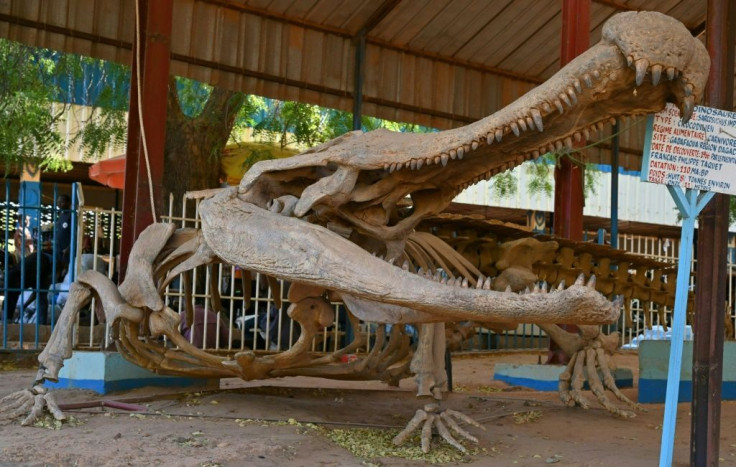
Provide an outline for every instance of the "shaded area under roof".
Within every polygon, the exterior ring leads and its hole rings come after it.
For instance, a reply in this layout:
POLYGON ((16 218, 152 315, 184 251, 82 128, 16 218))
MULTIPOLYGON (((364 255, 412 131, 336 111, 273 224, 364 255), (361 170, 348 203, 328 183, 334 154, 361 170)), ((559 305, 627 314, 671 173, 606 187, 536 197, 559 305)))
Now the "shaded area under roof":
MULTIPOLYGON (((330 0, 174 0, 171 73, 244 92, 284 100, 296 100, 344 110, 353 110, 355 43, 362 34, 365 38, 365 76, 362 88, 364 114, 386 119, 414 123, 441 129, 467 124, 495 112, 552 75, 559 67, 561 28, 561 2, 554 0, 374 0, 352 1, 330 0)), ((135 21, 133 0, 77 0, 73 3, 48 0, 1 0, 0 5, 0 36, 30 44, 129 64, 135 21)), ((599 41, 603 23, 618 11, 653 9, 677 18, 696 35, 705 30, 706 0, 673 0, 655 2, 640 0, 593 0, 591 10, 591 43, 599 41)), ((639 130, 622 139, 622 167, 638 171, 641 147, 639 130)), ((589 153, 592 162, 606 163, 609 159, 607 145, 589 153)))

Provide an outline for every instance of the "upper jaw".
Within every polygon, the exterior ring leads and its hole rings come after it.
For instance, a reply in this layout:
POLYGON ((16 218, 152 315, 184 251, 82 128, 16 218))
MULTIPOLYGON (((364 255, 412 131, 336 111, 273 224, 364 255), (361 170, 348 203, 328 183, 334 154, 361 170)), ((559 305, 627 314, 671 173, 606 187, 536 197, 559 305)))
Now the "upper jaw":
POLYGON ((388 173, 411 170, 410 178, 436 182, 439 187, 451 183, 459 191, 474 183, 545 153, 571 149, 575 142, 588 140, 616 117, 641 115, 660 111, 670 100, 679 106, 684 122, 689 119, 695 104, 701 99, 707 78, 710 62, 706 48, 682 24, 667 16, 654 12, 627 12, 612 17, 604 26, 601 41, 569 63, 547 81, 498 112, 468 126, 435 134, 422 153, 405 152, 392 159, 377 160, 388 173))

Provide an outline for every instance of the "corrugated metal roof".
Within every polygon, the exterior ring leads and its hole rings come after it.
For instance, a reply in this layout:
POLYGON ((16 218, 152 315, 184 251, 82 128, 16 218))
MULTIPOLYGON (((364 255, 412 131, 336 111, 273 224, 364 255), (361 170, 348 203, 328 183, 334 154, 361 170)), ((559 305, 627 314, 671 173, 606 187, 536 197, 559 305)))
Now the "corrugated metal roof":
MULTIPOLYGON (((554 73, 559 67, 561 24, 561 1, 555 0, 209 0, 174 0, 171 72, 216 85, 279 99, 299 100, 328 107, 352 110, 355 40, 363 31, 366 42, 366 64, 363 90, 365 114, 444 129, 474 121, 499 109, 554 73)), ((135 17, 133 0, 0 0, 0 36, 35 45, 129 63, 135 17)), ((706 15, 706 0, 593 0, 591 11, 591 44, 599 39, 603 22, 618 11, 629 9, 652 9, 676 17, 695 33, 703 32, 706 15)), ((633 137, 621 146, 637 152, 641 144, 633 137)), ((605 149, 592 156, 606 158, 605 149)))

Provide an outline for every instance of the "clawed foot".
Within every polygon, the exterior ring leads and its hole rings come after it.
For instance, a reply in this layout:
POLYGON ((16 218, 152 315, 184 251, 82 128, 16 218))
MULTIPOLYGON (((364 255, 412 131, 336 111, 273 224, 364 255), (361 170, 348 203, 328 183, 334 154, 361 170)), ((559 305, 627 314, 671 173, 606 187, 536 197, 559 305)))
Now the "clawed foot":
POLYGON ((56 403, 51 392, 46 388, 40 385, 33 386, 33 388, 15 392, 0 399, 0 420, 10 420, 25 415, 30 409, 30 412, 20 424, 26 426, 33 424, 42 414, 45 406, 52 415, 57 420, 65 420, 65 416, 56 403))
POLYGON ((478 439, 459 426, 457 420, 461 421, 485 430, 485 428, 468 416, 460 412, 448 409, 441 411, 439 405, 435 403, 431 403, 424 406, 424 410, 420 409, 416 412, 415 416, 409 421, 405 429, 400 432, 393 440, 394 445, 400 445, 415 431, 422 425, 421 432, 421 448, 424 453, 429 453, 433 428, 435 427, 442 438, 454 447, 464 453, 468 450, 456 440, 451 433, 447 426, 463 438, 478 444, 478 439))
POLYGON ((617 399, 636 411, 645 411, 640 405, 632 401, 620 391, 616 385, 615 380, 609 368, 607 351, 598 343, 594 342, 592 346, 583 349, 573 354, 564 372, 560 375, 559 384, 560 399, 568 406, 579 406, 586 409, 591 405, 582 392, 586 374, 591 390, 601 405, 614 414, 626 418, 631 418, 636 416, 634 411, 622 409, 611 402, 606 394, 605 389, 609 390, 615 395, 617 399), (602 381, 599 375, 599 369, 603 379, 602 381))

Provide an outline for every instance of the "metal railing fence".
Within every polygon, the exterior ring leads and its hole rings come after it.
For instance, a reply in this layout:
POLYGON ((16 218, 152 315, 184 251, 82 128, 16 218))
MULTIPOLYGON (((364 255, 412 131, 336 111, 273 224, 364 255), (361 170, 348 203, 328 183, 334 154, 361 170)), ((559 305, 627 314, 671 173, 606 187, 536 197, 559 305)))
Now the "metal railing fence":
MULTIPOLYGON (((278 280, 278 288, 263 275, 255 274, 248 280, 247 274, 236 266, 220 264, 213 268, 200 267, 191 271, 193 287, 191 297, 195 310, 195 319, 190 329, 182 329, 193 344, 212 351, 231 352, 247 349, 263 351, 285 350, 298 339, 299 326, 288 318, 288 284, 278 280), (211 304, 211 284, 218 284, 222 309, 213 311, 211 304)), ((44 287, 37 271, 35 281, 23 282, 27 287, 12 287, 9 281, 8 257, 12 255, 13 223, 20 212, 38 211, 38 220, 30 232, 34 247, 43 249, 43 238, 56 235, 53 222, 59 211, 57 204, 20 207, 17 203, 8 202, 0 203, 0 241, 4 241, 3 298, 12 292, 35 290, 37 294, 48 293, 51 322, 56 319, 74 274, 93 268, 116 280, 117 256, 119 249, 121 214, 118 210, 85 207, 83 193, 74 191, 74 219, 77 226, 73 239, 74 251, 71 273, 63 280, 44 287)), ((479 327, 476 334, 463 343, 463 351, 520 349, 529 350, 545 350, 549 344, 546 334, 534 324, 519 324, 516 330, 498 333, 479 327)), ((335 321, 314 338, 311 349, 318 352, 336 351, 348 343, 356 333, 364 333, 366 346, 358 351, 369 351, 376 325, 363 322, 352 323, 345 308, 339 303, 334 303, 335 321)), ((11 306, 4 300, 3 309, 1 349, 39 348, 49 336, 51 328, 31 319, 25 321, 6 312, 11 306)), ((679 239, 658 238, 621 234, 618 239, 620 247, 632 253, 670 263, 676 264, 679 239)), ((633 318, 629 324, 622 318, 619 323, 604 327, 606 331, 620 331, 625 345, 653 324, 668 324, 672 311, 666 307, 663 313, 634 299, 631 304, 633 318), (660 323, 660 316, 664 316, 665 323, 660 323)), ((101 323, 94 310, 100 306, 94 302, 79 315, 75 334, 75 348, 99 349, 111 346, 109 327, 101 323)), ((180 228, 198 228, 200 224, 198 202, 183 200, 176 216, 174 201, 169 199, 169 211, 162 221, 175 223, 180 228)), ((736 272, 736 243, 732 236, 729 248, 728 321, 732 329, 736 315, 733 307, 736 272)), ((169 285, 165 292, 165 300, 170 307, 184 317, 186 294, 181 276, 169 285)), ((26 239, 21 238, 19 248, 24 251, 26 239)), ((55 257, 51 269, 60 267, 55 257)), ((6 184, 6 200, 11 198, 6 184)), ((19 274, 25 278, 23 268, 19 274)))

